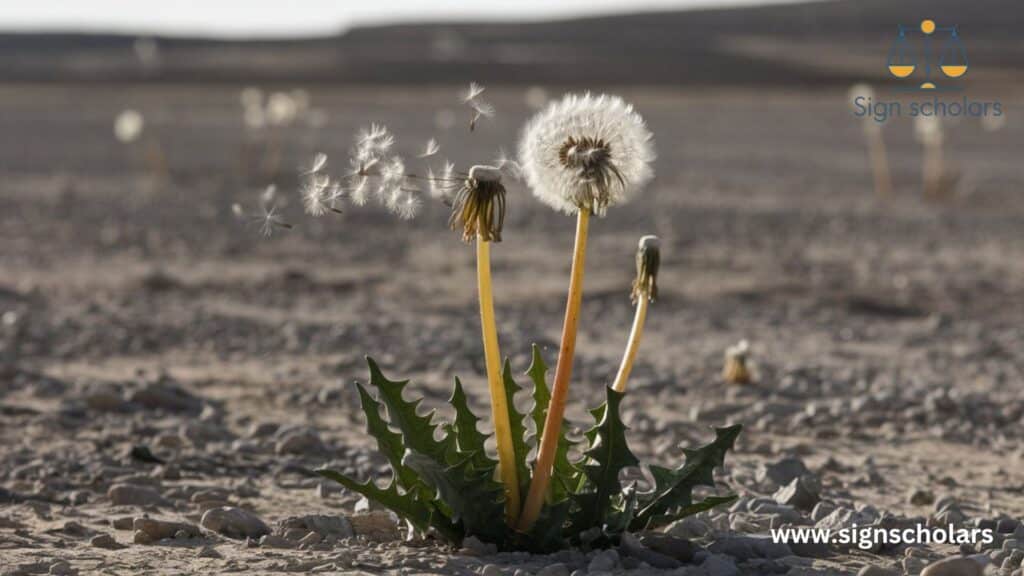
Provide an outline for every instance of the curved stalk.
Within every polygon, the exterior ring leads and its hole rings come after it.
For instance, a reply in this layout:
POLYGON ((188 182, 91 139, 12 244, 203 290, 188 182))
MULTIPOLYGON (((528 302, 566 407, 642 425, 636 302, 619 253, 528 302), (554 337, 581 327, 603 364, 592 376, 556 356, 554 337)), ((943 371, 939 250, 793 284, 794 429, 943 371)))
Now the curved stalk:
POLYGON ((571 376, 583 286, 584 266, 590 211, 582 207, 578 212, 577 225, 567 304, 557 365, 553 382, 552 391, 532 479, 519 521, 517 529, 524 532, 530 528, 539 516, 549 484, 563 419, 571 376))
POLYGON ((625 392, 626 384, 629 378, 639 347, 640 340, 641 340, 649 302, 649 297, 645 294, 641 294, 636 308, 636 312, 630 335, 622 361, 613 385, 613 389, 618 392, 625 392))
POLYGON ((494 311, 490 266, 490 242, 477 237, 477 270, 482 334, 489 387, 499 462, 499 471, 506 497, 506 517, 509 525, 514 524, 519 514, 520 500, 519 485, 515 462, 506 392, 500 371, 501 365, 494 311))

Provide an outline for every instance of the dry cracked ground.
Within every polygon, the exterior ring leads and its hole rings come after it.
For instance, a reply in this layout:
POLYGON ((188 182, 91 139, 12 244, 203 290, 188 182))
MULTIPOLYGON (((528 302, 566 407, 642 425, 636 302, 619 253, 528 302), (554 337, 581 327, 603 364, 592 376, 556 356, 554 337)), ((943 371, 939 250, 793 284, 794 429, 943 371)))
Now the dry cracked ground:
MULTIPOLYGON (((1024 395, 1024 217, 1020 94, 1002 91, 1010 122, 994 133, 967 119, 947 127, 948 169, 959 176, 951 198, 929 203, 919 193, 920 150, 906 118, 885 128, 897 188, 892 199, 873 198, 860 131, 841 92, 621 90, 647 118, 658 142, 657 179, 641 197, 593 224, 570 418, 581 425, 615 371, 632 315, 628 294, 637 237, 652 232, 664 239, 660 300, 654 305, 624 411, 633 449, 643 460, 675 465, 686 446, 709 439, 709 425, 742 422, 746 428, 718 481, 742 496, 734 506, 672 525, 665 534, 639 534, 610 551, 572 550, 549 556, 493 552, 470 541, 458 550, 422 538, 407 541, 390 516, 305 472, 324 463, 363 477, 384 475, 385 464, 364 432, 352 382, 366 377, 364 354, 373 354, 390 377, 410 378, 429 406, 442 407, 453 376, 460 375, 481 412, 486 403, 471 251, 446 229, 444 207, 431 205, 416 221, 400 222, 370 206, 315 220, 300 215, 294 167, 321 149, 340 173, 355 128, 376 120, 390 125, 410 153, 436 135, 446 156, 462 165, 488 161, 502 145, 509 150, 529 110, 521 88, 491 90, 499 115, 469 133, 453 87, 318 87, 310 90, 315 120, 257 134, 245 130, 238 101, 239 86, 0 85, 0 316, 0 574, 144 573, 595 574, 832 574, 915 575, 931 562, 963 553, 1017 576, 1024 548, 1024 395), (842 527, 855 523, 890 527, 952 524, 996 529, 995 541, 985 546, 789 546, 767 542, 765 533, 781 525, 842 527), (271 181, 290 202, 283 214, 296 228, 266 241, 231 217, 233 202, 252 203, 271 181), (757 378, 752 385, 727 385, 720 379, 723 351, 743 338, 751 343, 757 378), (113 117, 129 106, 146 115, 144 137, 131 146, 112 138, 113 117)), ((504 242, 494 250, 497 311, 504 351, 522 372, 534 341, 554 363, 574 224, 513 188, 504 242)))

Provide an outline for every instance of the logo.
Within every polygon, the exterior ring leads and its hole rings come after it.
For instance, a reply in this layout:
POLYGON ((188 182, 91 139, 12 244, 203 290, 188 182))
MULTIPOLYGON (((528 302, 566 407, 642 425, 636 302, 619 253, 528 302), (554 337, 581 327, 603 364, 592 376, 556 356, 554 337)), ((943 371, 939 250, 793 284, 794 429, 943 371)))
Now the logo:
POLYGON ((966 76, 970 66, 959 28, 955 25, 941 26, 931 19, 924 19, 916 26, 898 25, 896 37, 889 50, 886 63, 888 75, 908 82, 897 91, 917 95, 914 99, 904 97, 890 100, 876 97, 869 85, 858 85, 850 93, 855 117, 870 118, 880 125, 895 117, 957 117, 1000 118, 1004 113, 1001 102, 973 100, 964 94, 945 98, 942 93, 963 91, 962 79, 966 76))
POLYGON ((960 90, 959 86, 947 83, 946 79, 958 79, 966 74, 969 66, 966 52, 957 26, 938 26, 934 20, 925 19, 917 26, 898 25, 898 35, 889 51, 888 60, 888 71, 897 78, 910 78, 915 80, 916 90, 960 90))

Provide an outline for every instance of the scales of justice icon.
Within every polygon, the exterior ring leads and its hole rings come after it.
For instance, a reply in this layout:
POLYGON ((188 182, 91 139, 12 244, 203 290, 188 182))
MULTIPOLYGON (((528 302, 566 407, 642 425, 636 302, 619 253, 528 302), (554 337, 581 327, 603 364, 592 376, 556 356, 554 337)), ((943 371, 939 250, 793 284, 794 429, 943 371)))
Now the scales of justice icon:
POLYGON ((938 67, 947 78, 959 78, 966 74, 968 67, 967 56, 956 26, 938 27, 933 20, 927 19, 921 22, 919 26, 909 26, 899 25, 898 36, 890 49, 888 57, 888 67, 891 74, 898 78, 909 78, 919 67, 923 67, 924 79, 919 88, 923 90, 932 90, 938 87, 932 80, 933 60, 932 39, 945 38, 939 54, 938 67), (908 36, 919 32, 923 38, 923 46, 919 54, 915 51, 908 36))

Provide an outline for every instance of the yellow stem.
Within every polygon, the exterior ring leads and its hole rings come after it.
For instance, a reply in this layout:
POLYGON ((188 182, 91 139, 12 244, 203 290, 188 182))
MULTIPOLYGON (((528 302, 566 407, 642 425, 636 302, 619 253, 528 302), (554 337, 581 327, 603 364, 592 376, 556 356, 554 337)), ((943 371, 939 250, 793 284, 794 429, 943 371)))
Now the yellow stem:
POLYGON ((637 305, 636 312, 631 332, 621 364, 613 385, 614 390, 621 393, 625 392, 626 384, 628 380, 639 348, 639 344, 641 339, 649 302, 648 294, 641 293, 637 305))
POLYGON ((585 209, 579 209, 568 297, 559 353, 550 400, 532 479, 519 521, 517 529, 524 532, 530 528, 539 516, 550 480, 566 403, 572 368, 583 285, 584 265, 590 212, 585 209))
POLYGON ((490 266, 490 242, 477 238, 477 267, 481 322, 486 368, 488 378, 498 455, 500 476, 505 489, 506 501, 506 516, 510 526, 518 519, 520 503, 519 484, 517 476, 506 392, 500 371, 501 365, 494 311, 490 266))

